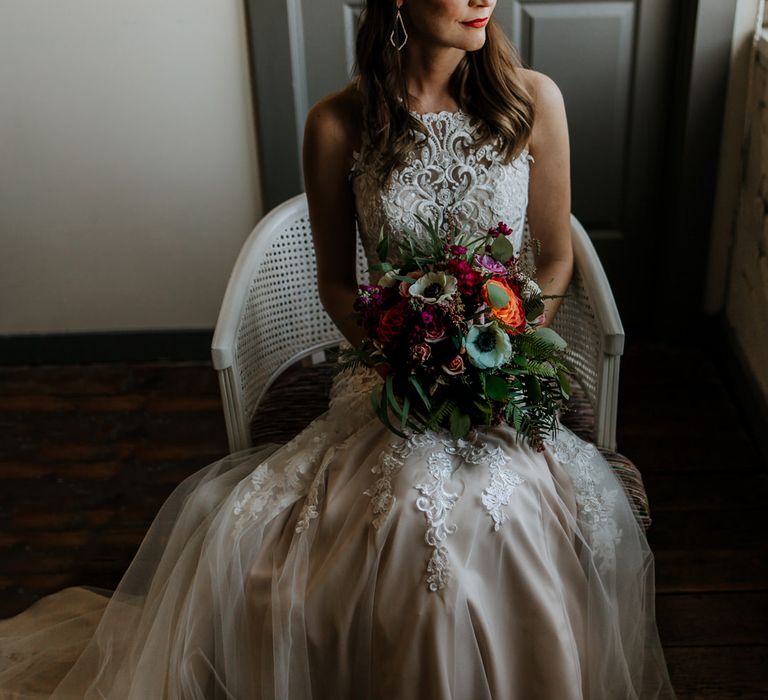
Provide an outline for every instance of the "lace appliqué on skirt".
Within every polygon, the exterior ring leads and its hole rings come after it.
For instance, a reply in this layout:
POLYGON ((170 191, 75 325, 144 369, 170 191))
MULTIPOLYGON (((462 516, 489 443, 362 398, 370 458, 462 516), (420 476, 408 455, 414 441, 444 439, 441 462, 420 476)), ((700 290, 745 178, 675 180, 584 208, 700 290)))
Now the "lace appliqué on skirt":
POLYGON ((494 530, 498 531, 507 517, 504 511, 516 487, 523 483, 524 479, 506 465, 509 459, 500 446, 492 447, 476 432, 469 439, 437 438, 440 433, 429 431, 425 433, 409 433, 406 438, 393 441, 372 468, 372 472, 378 477, 373 487, 363 492, 371 498, 372 514, 372 525, 378 529, 384 524, 394 505, 393 480, 400 471, 406 458, 420 447, 438 447, 430 451, 426 459, 429 479, 413 486, 420 493, 414 504, 425 516, 427 527, 424 537, 426 544, 432 548, 426 567, 426 582, 429 590, 435 592, 445 587, 451 579, 450 553, 445 545, 448 536, 456 532, 457 526, 448 522, 448 516, 461 495, 450 488, 450 480, 463 463, 487 468, 489 475, 488 485, 482 492, 481 501, 493 523, 494 530), (453 457, 459 458, 455 466, 453 457))
POLYGON ((615 547, 621 542, 623 531, 619 528, 613 515, 621 486, 609 486, 598 481, 594 461, 603 458, 593 443, 582 440, 565 427, 560 426, 555 440, 544 440, 554 455, 564 466, 571 476, 575 492, 578 511, 578 519, 588 531, 600 573, 604 574, 615 566, 615 547))

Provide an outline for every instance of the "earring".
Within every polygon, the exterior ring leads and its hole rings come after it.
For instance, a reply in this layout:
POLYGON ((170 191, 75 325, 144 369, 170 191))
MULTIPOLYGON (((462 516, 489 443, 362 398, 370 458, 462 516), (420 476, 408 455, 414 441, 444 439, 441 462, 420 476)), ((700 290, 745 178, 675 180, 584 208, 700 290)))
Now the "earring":
POLYGON ((403 48, 407 41, 408 37, 399 8, 398 8, 395 21, 395 25, 390 35, 390 41, 393 46, 399 51, 403 48), (398 21, 404 35, 402 43, 398 46, 395 42, 395 30, 397 27, 398 21))

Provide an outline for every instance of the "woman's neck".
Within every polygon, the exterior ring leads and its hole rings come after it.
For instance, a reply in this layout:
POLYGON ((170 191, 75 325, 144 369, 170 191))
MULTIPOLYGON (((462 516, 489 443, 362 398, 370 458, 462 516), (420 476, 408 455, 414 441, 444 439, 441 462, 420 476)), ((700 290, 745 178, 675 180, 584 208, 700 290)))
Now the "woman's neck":
POLYGON ((414 44, 407 47, 404 63, 407 90, 410 97, 417 102, 416 107, 421 112, 456 108, 455 101, 449 92, 450 77, 466 52, 452 47, 425 47, 414 44))

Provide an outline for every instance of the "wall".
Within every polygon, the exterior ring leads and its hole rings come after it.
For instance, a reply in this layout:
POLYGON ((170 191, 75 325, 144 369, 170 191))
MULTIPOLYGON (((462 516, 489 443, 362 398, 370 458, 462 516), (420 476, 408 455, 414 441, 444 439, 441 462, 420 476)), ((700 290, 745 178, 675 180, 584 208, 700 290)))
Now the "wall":
POLYGON ((704 304, 704 310, 711 314, 721 312, 725 302, 727 280, 742 178, 743 159, 749 83, 755 51, 756 31, 762 19, 760 11, 763 6, 763 0, 738 0, 732 41, 729 77, 723 123, 718 172, 718 182, 713 211, 713 218, 704 304))
POLYGON ((747 107, 749 126, 744 177, 739 200, 725 298, 725 317, 764 399, 768 402, 768 31, 763 30, 758 43, 749 101, 747 107))
POLYGON ((0 335, 86 331, 213 328, 230 270, 242 243, 262 213, 242 3, 231 0, 137 0, 107 3, 95 0, 54 3, 37 0, 1 0, 0 5, 0 321, 0 335))

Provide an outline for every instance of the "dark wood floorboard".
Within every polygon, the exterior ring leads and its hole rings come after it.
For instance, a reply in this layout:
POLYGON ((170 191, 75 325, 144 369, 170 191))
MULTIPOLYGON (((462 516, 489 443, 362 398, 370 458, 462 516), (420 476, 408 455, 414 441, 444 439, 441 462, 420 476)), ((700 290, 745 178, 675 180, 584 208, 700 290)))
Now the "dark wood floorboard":
MULTIPOLYGON (((176 485, 187 476, 226 454, 227 444, 216 373, 206 364, 0 368, 0 617, 16 614, 42 595, 73 584, 115 588, 160 506, 176 485)), ((707 353, 689 348, 671 348, 654 342, 629 343, 623 359, 620 387, 618 450, 634 461, 641 470, 649 496, 653 521, 647 536, 656 556, 657 618, 673 681, 680 698, 718 700, 768 698, 768 561, 765 524, 768 513, 768 471, 743 425, 739 410, 720 369, 707 353)))

